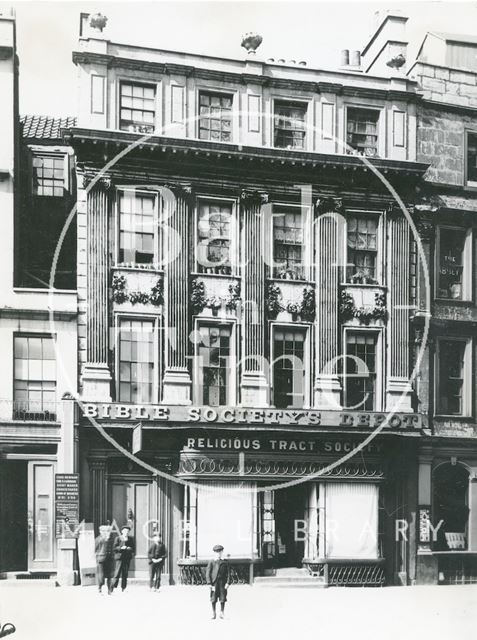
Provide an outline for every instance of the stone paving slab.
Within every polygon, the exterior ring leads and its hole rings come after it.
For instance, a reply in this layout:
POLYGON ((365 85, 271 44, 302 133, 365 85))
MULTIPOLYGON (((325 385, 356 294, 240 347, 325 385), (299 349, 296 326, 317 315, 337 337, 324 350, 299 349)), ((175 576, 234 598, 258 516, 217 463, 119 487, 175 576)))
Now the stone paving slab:
POLYGON ((16 640, 88 640, 105 639, 150 640, 154 639, 175 640, 203 639, 251 640, 267 638, 273 640, 311 638, 366 640, 443 640, 448 639, 477 640, 477 586, 385 588, 380 589, 344 588, 306 590, 257 588, 246 586, 230 587, 225 620, 211 621, 207 587, 165 587, 158 593, 152 593, 145 587, 133 586, 124 593, 116 592, 111 596, 99 595, 94 587, 76 587, 38 590, 33 588, 16 589, 0 588, 0 623, 13 622, 18 631, 10 637, 16 640))

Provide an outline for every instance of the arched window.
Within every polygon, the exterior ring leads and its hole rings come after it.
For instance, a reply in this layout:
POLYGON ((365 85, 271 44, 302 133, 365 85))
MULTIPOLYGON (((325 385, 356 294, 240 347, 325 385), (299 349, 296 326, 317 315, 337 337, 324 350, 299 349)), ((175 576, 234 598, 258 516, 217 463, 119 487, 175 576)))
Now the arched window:
POLYGON ((469 471, 461 465, 444 464, 435 469, 433 488, 433 526, 437 527, 441 519, 443 524, 439 527, 436 538, 433 542, 433 549, 440 551, 447 551, 467 549, 468 541, 468 528, 469 508, 468 504, 469 490, 469 471))

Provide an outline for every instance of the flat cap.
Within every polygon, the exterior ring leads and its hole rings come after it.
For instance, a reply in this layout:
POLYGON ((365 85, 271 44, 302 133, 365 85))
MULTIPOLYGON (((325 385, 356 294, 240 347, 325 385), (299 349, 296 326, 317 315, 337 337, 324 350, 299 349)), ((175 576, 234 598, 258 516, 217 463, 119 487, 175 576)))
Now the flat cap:
POLYGON ((219 552, 224 550, 224 547, 222 545, 218 544, 213 547, 213 551, 215 552, 219 552))

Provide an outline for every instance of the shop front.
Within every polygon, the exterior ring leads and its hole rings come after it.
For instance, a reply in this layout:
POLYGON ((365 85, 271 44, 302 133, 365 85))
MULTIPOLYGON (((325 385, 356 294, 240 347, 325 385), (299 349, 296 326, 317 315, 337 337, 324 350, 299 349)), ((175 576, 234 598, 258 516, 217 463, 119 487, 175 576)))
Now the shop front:
POLYGON ((323 584, 383 585, 406 581, 412 574, 413 540, 395 540, 395 517, 411 518, 414 498, 419 423, 416 416, 396 416, 394 429, 390 427, 362 446, 370 432, 359 427, 381 420, 380 414, 291 412, 233 409, 222 411, 200 407, 136 406, 89 403, 84 407, 80 442, 83 517, 98 527, 103 520, 130 526, 136 541, 136 555, 130 570, 137 577, 146 577, 146 556, 153 529, 160 528, 169 552, 165 579, 181 584, 204 584, 206 566, 215 544, 221 543, 231 564, 233 582, 251 583, 256 576, 274 576, 283 569, 302 569, 323 584), (135 454, 136 460, 121 454, 94 426, 95 422, 125 450, 135 454))

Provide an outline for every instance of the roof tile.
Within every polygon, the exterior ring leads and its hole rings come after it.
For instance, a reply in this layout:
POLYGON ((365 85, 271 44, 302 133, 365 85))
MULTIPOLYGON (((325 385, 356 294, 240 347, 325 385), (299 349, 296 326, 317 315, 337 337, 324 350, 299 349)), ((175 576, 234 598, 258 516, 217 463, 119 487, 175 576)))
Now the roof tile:
POLYGON ((26 116, 21 116, 20 120, 22 131, 22 137, 25 139, 61 139, 61 129, 76 126, 76 117, 66 117, 62 118, 46 116, 28 115, 26 116))

